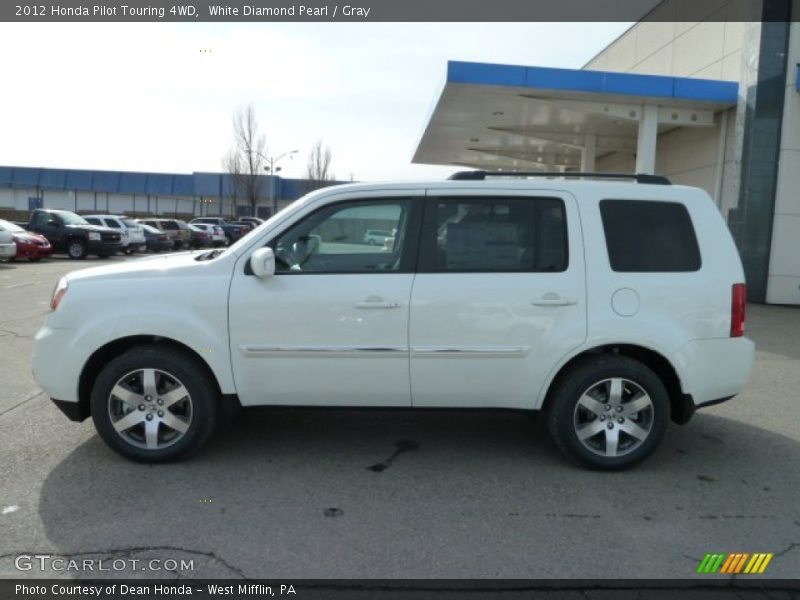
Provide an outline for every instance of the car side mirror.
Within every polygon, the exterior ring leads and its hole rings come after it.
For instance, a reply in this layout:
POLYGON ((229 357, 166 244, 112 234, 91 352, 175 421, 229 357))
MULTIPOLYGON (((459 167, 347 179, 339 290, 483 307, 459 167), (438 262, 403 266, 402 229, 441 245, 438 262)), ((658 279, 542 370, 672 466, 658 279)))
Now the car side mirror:
POLYGON ((256 250, 250 257, 250 265, 254 275, 260 278, 269 278, 275 274, 275 256, 272 248, 268 247, 264 247, 256 250))

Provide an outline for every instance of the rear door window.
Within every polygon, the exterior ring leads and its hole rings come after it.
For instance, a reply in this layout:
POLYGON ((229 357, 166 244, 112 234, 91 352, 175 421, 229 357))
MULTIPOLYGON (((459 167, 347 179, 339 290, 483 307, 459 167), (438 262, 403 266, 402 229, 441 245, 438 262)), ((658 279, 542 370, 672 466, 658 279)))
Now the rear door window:
POLYGON ((617 272, 690 272, 699 270, 701 266, 701 255, 691 218, 685 206, 677 202, 626 200, 605 199, 600 202, 600 209, 611 269, 617 272))
POLYGON ((441 197, 427 202, 420 264, 420 270, 424 272, 562 272, 568 267, 568 249, 565 207, 561 198, 539 197, 441 197))

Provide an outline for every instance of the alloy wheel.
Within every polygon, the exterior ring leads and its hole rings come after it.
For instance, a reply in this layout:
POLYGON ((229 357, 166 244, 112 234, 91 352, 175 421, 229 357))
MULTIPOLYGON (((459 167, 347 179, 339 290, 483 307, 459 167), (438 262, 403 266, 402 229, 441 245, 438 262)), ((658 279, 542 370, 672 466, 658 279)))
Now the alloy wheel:
POLYGON ((633 452, 646 440, 653 428, 654 416, 654 405, 648 393, 636 382, 623 378, 611 378, 601 380, 588 388, 580 397, 575 407, 573 425, 578 439, 585 448, 598 455, 608 457, 619 457, 633 452))
POLYGON ((121 377, 113 387, 108 398, 108 411, 113 429, 128 443, 139 448, 150 450, 160 450, 174 444, 182 438, 191 425, 193 414, 192 399, 186 387, 174 375, 162 370, 151 368, 145 368, 132 371, 121 377))

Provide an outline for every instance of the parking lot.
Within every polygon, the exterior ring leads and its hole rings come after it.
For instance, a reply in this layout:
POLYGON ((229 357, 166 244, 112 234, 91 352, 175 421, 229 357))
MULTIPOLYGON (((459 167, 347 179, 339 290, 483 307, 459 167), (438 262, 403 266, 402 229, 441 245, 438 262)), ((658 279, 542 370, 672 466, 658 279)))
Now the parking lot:
POLYGON ((577 469, 551 444, 543 424, 518 413, 252 410, 221 430, 202 452, 183 463, 153 466, 126 462, 101 443, 90 421, 70 423, 38 389, 30 373, 31 340, 47 312, 50 295, 59 276, 71 270, 130 259, 71 261, 59 256, 40 264, 0 262, 0 577, 39 576, 107 576, 97 572, 17 571, 14 558, 26 552, 81 559, 192 559, 194 570, 150 572, 124 571, 116 575, 188 577, 355 578, 656 578, 691 577, 707 552, 775 552, 764 577, 795 577, 800 569, 800 308, 749 305, 748 333, 757 343, 757 362, 747 391, 732 401, 700 412, 686 427, 672 426, 656 455, 632 472, 600 473, 577 469))

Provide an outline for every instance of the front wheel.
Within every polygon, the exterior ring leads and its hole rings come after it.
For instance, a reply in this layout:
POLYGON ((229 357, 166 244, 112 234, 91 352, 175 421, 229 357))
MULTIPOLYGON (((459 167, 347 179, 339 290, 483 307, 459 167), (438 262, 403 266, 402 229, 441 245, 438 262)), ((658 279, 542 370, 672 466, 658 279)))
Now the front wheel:
POLYGON ((199 449, 216 427, 218 399, 215 385, 206 371, 194 358, 170 348, 165 349, 156 345, 138 346, 109 362, 100 373, 93 386, 91 397, 91 414, 98 433, 109 446, 124 457, 141 462, 164 462, 185 457, 199 449))
POLYGON ((69 258, 74 259, 81 260, 86 258, 87 254, 87 248, 85 242, 78 240, 73 240, 68 243, 67 251, 69 258))
POLYGON ((642 461, 654 452, 664 435, 670 415, 670 405, 667 391, 661 379, 645 365, 628 357, 616 355, 599 355, 578 363, 556 384, 548 418, 550 431, 555 442, 570 459, 586 467, 602 470, 618 470, 628 468, 642 461))

